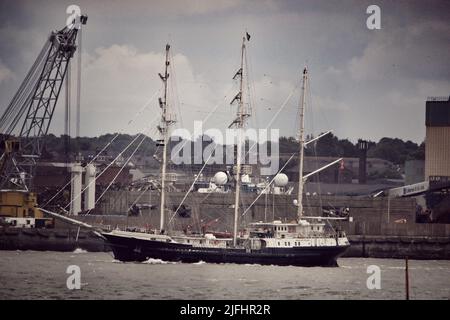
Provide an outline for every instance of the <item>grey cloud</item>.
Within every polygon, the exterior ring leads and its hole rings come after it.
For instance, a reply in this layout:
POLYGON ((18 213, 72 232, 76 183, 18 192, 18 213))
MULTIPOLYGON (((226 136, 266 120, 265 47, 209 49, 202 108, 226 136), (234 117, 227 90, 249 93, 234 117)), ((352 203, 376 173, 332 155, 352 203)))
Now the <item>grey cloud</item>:
POLYGON ((450 65, 447 63, 450 50, 450 25, 440 22, 424 22, 406 27, 380 32, 367 46, 362 56, 353 58, 350 62, 350 70, 353 77, 358 80, 365 79, 379 79, 383 80, 387 77, 398 77, 429 78, 449 79, 450 75, 450 65))
POLYGON ((14 73, 2 63, 1 59, 0 62, 0 84, 4 81, 14 78, 14 73))
MULTIPOLYGON (((424 134, 424 108, 427 95, 449 95, 450 79, 448 63, 450 7, 449 1, 376 1, 382 11, 382 30, 370 31, 365 26, 366 8, 373 1, 302 1, 292 0, 270 1, 206 1, 83 1, 76 1, 89 16, 88 24, 83 31, 84 50, 82 124, 85 134, 91 135, 120 129, 131 111, 139 108, 159 85, 157 75, 163 62, 162 51, 169 40, 178 59, 177 94, 185 126, 202 117, 210 108, 223 100, 239 61, 240 38, 246 29, 253 35, 249 45, 249 59, 255 88, 253 125, 264 127, 292 88, 299 84, 301 69, 306 62, 310 67, 313 111, 308 115, 314 124, 307 123, 311 132, 333 129, 337 135, 355 140, 360 137, 376 140, 386 135, 422 141, 424 134)), ((56 1, 16 1, 2 0, 0 4, 0 58, 4 70, 9 70, 16 76, 0 82, 0 112, 5 108, 40 49, 50 30, 63 26, 66 17, 65 7, 72 2, 56 1)), ((293 134, 299 96, 295 96, 273 126, 282 130, 281 134, 293 134)), ((225 103, 212 120, 211 126, 224 126, 232 117, 233 109, 225 103)), ((62 123, 55 121, 52 130, 58 134, 62 131, 62 123)), ((62 107, 57 114, 62 119, 62 107)))

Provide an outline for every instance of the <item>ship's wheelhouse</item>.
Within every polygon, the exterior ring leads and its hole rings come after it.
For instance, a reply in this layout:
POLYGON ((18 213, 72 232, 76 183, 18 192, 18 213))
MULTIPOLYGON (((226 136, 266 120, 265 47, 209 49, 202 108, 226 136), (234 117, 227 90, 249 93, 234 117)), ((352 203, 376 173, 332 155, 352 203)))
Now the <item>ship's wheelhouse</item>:
POLYGON ((301 219, 299 223, 283 223, 280 221, 276 221, 269 223, 265 223, 261 222, 255 223, 250 224, 249 233, 249 237, 264 238, 276 238, 283 239, 287 238, 308 237, 312 237, 323 236, 324 232, 325 224, 321 222, 311 223, 301 219))

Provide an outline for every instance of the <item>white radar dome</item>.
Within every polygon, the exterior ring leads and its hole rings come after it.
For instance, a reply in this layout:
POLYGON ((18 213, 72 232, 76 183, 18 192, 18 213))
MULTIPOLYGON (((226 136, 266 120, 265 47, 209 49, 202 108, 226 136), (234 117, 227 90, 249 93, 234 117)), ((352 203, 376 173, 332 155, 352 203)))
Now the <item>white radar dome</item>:
POLYGON ((217 172, 214 176, 213 180, 215 184, 219 185, 223 185, 227 183, 228 182, 228 178, 226 173, 224 172, 217 172))
POLYGON ((288 182, 288 178, 286 174, 282 173, 280 173, 275 176, 274 182, 277 187, 282 187, 286 186, 288 182))

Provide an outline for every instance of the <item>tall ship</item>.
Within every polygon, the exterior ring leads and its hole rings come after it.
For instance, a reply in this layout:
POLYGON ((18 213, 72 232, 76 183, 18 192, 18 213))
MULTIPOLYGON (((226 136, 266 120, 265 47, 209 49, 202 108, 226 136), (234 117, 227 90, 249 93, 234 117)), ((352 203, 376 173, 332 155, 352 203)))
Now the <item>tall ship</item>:
POLYGON ((334 229, 325 217, 304 217, 302 200, 304 180, 302 172, 305 142, 304 137, 304 119, 306 99, 305 91, 308 79, 308 71, 306 66, 302 74, 302 95, 300 107, 299 144, 299 173, 297 211, 294 219, 290 223, 277 220, 266 222, 251 222, 245 229, 239 228, 239 219, 243 212, 240 203, 241 172, 243 153, 243 130, 249 114, 244 105, 243 83, 244 73, 244 55, 249 37, 243 36, 241 51, 241 65, 234 78, 239 77, 240 90, 233 100, 238 102, 237 116, 233 123, 237 131, 237 151, 235 177, 235 194, 233 230, 232 237, 211 233, 190 234, 185 231, 167 231, 165 186, 167 159, 167 148, 169 140, 170 128, 175 120, 168 110, 167 95, 169 56, 170 45, 166 46, 165 74, 159 76, 164 84, 164 96, 159 101, 162 110, 161 122, 158 128, 162 137, 159 143, 162 147, 160 222, 159 230, 152 232, 135 232, 116 230, 102 233, 111 247, 115 258, 121 261, 144 261, 150 258, 189 263, 201 262, 276 265, 311 266, 336 266, 338 258, 350 245, 344 232, 334 229))

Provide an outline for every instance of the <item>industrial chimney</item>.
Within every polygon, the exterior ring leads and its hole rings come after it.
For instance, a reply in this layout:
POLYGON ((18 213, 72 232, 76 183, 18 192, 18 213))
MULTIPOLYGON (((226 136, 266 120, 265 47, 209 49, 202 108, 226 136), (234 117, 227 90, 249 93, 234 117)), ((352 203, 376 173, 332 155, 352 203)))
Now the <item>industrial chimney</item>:
POLYGON ((367 180, 367 153, 369 146, 369 145, 368 141, 359 139, 357 144, 359 152, 359 176, 358 181, 359 179, 359 184, 365 184, 367 180))

